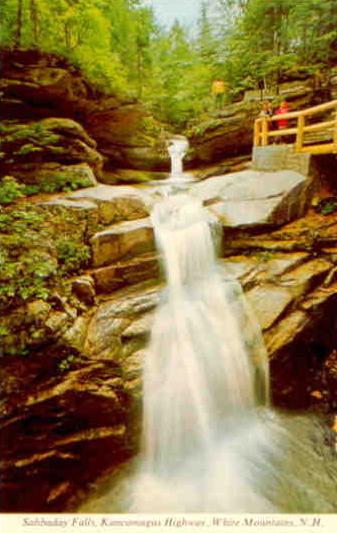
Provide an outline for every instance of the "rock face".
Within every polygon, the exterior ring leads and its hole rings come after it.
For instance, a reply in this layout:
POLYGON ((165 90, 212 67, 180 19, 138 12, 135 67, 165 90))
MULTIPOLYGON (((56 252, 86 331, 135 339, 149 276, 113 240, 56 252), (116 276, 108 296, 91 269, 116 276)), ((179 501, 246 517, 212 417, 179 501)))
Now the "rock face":
POLYGON ((6 402, 2 406, 1 446, 2 462, 1 476, 2 496, 2 510, 10 511, 35 512, 57 511, 68 508, 73 495, 87 483, 93 480, 105 468, 113 462, 118 463, 127 457, 126 412, 128 405, 119 367, 111 361, 90 362, 77 359, 74 369, 68 371, 66 367, 62 367, 62 361, 70 359, 69 353, 60 347, 49 352, 49 366, 45 360, 42 370, 38 357, 31 357, 27 363, 15 357, 5 361, 2 372, 6 386, 6 402))
POLYGON ((41 200, 34 205, 45 214, 48 221, 55 220, 57 227, 56 236, 78 232, 86 243, 92 242, 92 260, 85 273, 64 280, 67 289, 49 293, 47 301, 35 299, 19 307, 11 307, 1 321, 1 348, 3 352, 2 377, 3 384, 0 406, 0 436, 2 457, 1 484, 6 494, 0 502, 3 511, 42 512, 71 510, 76 507, 79 495, 96 478, 108 469, 115 468, 136 450, 139 437, 141 382, 139 374, 142 356, 134 348, 143 345, 145 335, 132 332, 132 323, 157 304, 160 292, 158 259, 154 251, 153 233, 146 199, 136 188, 99 185, 68 195, 54 195, 52 199, 41 200), (19 355, 20 350, 28 356, 19 355))
POLYGON ((273 398, 275 403, 285 407, 306 408, 310 406, 320 406, 327 411, 334 408, 335 397, 327 383, 331 383, 332 377, 327 357, 335 348, 336 341, 337 291, 337 215, 323 216, 311 211, 303 218, 288 224, 275 231, 256 235, 240 232, 225 237, 224 248, 228 256, 224 260, 224 266, 241 281, 250 303, 261 326, 270 358, 273 398), (316 390, 320 391, 319 395, 312 395, 316 390))
MULTIPOLYGON (((15 119, 20 122, 46 118, 65 117, 79 122, 97 143, 97 150, 107 158, 110 166, 152 170, 169 169, 169 160, 165 147, 165 133, 140 103, 132 100, 122 100, 115 97, 107 97, 94 90, 79 71, 72 67, 64 60, 55 56, 32 50, 3 50, 2 55, 2 85, 3 97, 1 107, 2 116, 11 120, 15 119)), ((77 148, 83 150, 83 146, 77 148)))
MULTIPOLYGON (((98 475, 114 469, 139 448, 142 384, 141 371, 155 311, 163 289, 147 199, 135 188, 99 185, 71 194, 40 200, 37 206, 53 220, 54 213, 63 212, 71 219, 71 229, 80 233, 91 254, 86 270, 67 279, 65 291, 35 298, 11 310, 1 323, 3 387, 0 408, 0 444, 3 462, 1 470, 2 510, 14 512, 56 512, 75 509, 81 494, 98 475), (27 352, 10 351, 17 346, 26 346, 27 352)), ((311 197, 310 181, 294 172, 261 174, 255 171, 209 179, 206 184, 194 185, 195 192, 225 225, 223 271, 239 278, 262 328, 271 361, 273 395, 275 403, 282 406, 307 407, 318 401, 312 394, 320 388, 324 407, 331 409, 335 381, 337 250, 337 229, 335 215, 325 217, 311 212, 305 218, 289 223, 294 218, 303 214, 311 197), (271 232, 269 226, 287 225, 271 232)), ((15 172, 9 153, 17 150, 18 174, 26 184, 42 183, 69 173, 88 178, 93 186, 102 164, 101 150, 112 164, 150 168, 165 166, 167 161, 153 141, 158 132, 153 132, 150 140, 141 132, 147 114, 135 102, 122 102, 96 94, 79 73, 55 57, 33 52, 13 51, 4 55, 3 87, 6 118, 18 123, 7 122, 6 165, 15 172)), ((226 115, 233 134, 232 148, 239 145, 244 134, 248 148, 249 115, 235 116, 243 107, 237 106, 226 115)), ((202 160, 222 154, 224 131, 217 137, 215 130, 208 128, 206 145, 196 136, 203 151, 193 157, 202 160)), ((67 228, 66 216, 56 229, 62 235, 67 228)), ((247 111, 257 104, 245 103, 247 111)))
POLYGON ((241 102, 227 106, 222 112, 220 116, 204 123, 200 124, 187 133, 190 143, 190 150, 185 162, 190 166, 194 166, 213 163, 228 157, 238 156, 250 152, 252 145, 252 134, 254 121, 259 113, 260 104, 257 102, 241 102))
POLYGON ((2 145, 2 166, 4 173, 14 176, 20 182, 31 185, 39 185, 47 190, 54 186, 55 188, 73 184, 88 186, 96 183, 95 176, 100 177, 102 172, 103 158, 97 151, 95 142, 78 123, 70 119, 58 118, 50 118, 37 121, 24 123, 9 121, 4 121, 2 125, 3 138, 2 145))
POLYGON ((93 254, 93 260, 94 266, 102 266, 121 259, 130 258, 143 253, 154 251, 154 238, 152 225, 149 219, 124 222, 98 233, 92 238, 93 254))
POLYGON ((169 170, 169 158, 166 150, 164 130, 147 114, 140 104, 129 103, 111 106, 110 100, 102 102, 94 109, 84 117, 84 122, 87 129, 97 141, 100 150, 109 162, 109 166, 125 167, 129 169, 158 170, 169 170))
POLYGON ((303 216, 311 200, 312 192, 312 185, 311 180, 300 174, 293 171, 259 172, 247 170, 237 173, 214 177, 194 186, 193 192, 208 206, 210 211, 219 218, 225 227, 235 228, 246 227, 257 227, 265 225, 274 226, 281 225, 299 217, 303 216))

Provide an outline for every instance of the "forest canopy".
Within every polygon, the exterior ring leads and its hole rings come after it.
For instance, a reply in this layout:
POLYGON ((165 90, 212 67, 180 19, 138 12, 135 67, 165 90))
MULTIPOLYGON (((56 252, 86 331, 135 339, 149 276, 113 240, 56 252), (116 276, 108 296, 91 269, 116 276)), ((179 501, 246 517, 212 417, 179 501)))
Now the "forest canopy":
POLYGON ((147 104, 160 120, 179 124, 201 115, 209 108, 211 98, 210 87, 213 79, 220 78, 226 82, 226 97, 228 101, 236 100, 245 89, 275 84, 299 72, 303 74, 315 72, 337 62, 337 0, 205 0, 202 5, 196 28, 186 28, 176 20, 170 28, 162 27, 156 19, 155 13, 147 0, 3 0, 1 38, 1 46, 33 47, 61 55, 80 68, 93 83, 105 92, 137 97, 147 104))

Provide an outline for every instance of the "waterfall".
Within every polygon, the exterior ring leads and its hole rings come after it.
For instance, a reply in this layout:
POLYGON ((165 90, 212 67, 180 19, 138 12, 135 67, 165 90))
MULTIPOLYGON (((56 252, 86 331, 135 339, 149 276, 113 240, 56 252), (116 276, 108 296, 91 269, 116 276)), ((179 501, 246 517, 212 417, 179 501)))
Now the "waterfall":
POLYGON ((171 160, 171 168, 170 179, 179 179, 183 178, 183 159, 187 151, 188 147, 188 142, 187 138, 183 137, 177 137, 172 138, 169 143, 168 150, 171 160))
POLYGON ((224 279, 217 267, 208 217, 199 200, 181 193, 162 201, 155 206, 152 216, 157 244, 162 253, 168 286, 155 317, 144 372, 144 419, 143 442, 144 454, 143 473, 136 488, 134 510, 143 511, 184 511, 215 510, 248 511, 257 507, 266 511, 273 509, 249 484, 254 474, 248 470, 249 450, 238 454, 237 449, 248 446, 241 433, 249 427, 249 442, 257 441, 260 446, 265 446, 263 427, 255 418, 257 405, 268 403, 268 368, 266 355, 259 331, 247 308, 239 285, 230 278, 224 279), (233 497, 233 482, 238 495, 233 497))

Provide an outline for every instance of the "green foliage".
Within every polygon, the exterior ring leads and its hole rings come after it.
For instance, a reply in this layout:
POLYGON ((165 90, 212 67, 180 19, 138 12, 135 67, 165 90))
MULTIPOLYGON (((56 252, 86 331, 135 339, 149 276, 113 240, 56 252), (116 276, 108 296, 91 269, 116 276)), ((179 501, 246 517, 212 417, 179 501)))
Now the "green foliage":
POLYGON ((19 125, 15 123, 1 124, 0 131, 5 137, 6 142, 13 142, 22 140, 27 141, 15 155, 25 155, 38 150, 42 147, 57 143, 60 139, 59 135, 51 132, 44 123, 39 121, 26 124, 19 123, 19 125))
POLYGON ((84 266, 88 261, 90 257, 90 250, 89 246, 74 240, 68 237, 62 237, 56 241, 56 246, 57 254, 61 270, 64 273, 70 273, 75 271, 79 269, 84 266))
POLYGON ((6 176, 0 180, 0 205, 6 205, 11 203, 24 196, 29 196, 40 193, 69 192, 82 188, 88 187, 92 184, 89 178, 85 176, 75 174, 69 175, 60 173, 43 179, 37 184, 27 185, 19 184, 13 176, 6 176))
POLYGON ((105 91, 113 91, 119 93, 139 93, 140 74, 143 77, 147 61, 147 51, 154 26, 152 10, 141 1, 131 0, 80 0, 73 2, 61 0, 3 0, 3 8, 1 45, 13 45, 38 47, 46 51, 59 54, 69 59, 74 64, 80 67, 92 82, 105 91), (19 7, 21 3, 23 9, 20 17, 19 7))
POLYGON ((236 17, 235 22, 226 37, 228 50, 224 70, 229 80, 236 88, 242 87, 256 87, 259 80, 263 80, 268 85, 277 84, 281 78, 291 70, 306 66, 309 72, 313 65, 320 65, 336 59, 337 26, 331 23, 337 18, 337 5, 336 0, 302 0, 298 3, 291 0, 250 0, 236 17))
MULTIPOLYGON (((60 173, 60 174, 53 175, 42 180, 41 180, 37 186, 38 192, 49 193, 60 192, 68 192, 76 190, 79 188, 89 187, 92 184, 89 178, 85 176, 73 174, 64 174, 60 173)), ((23 190, 25 194, 28 194, 35 190, 30 186, 26 186, 23 190)))
POLYGON ((38 194, 41 190, 39 186, 40 185, 23 185, 22 190, 23 194, 27 196, 31 196, 35 194, 38 194))
POLYGON ((14 208, 8 208, 0 214, 0 305, 4 308, 17 305, 32 299, 48 299, 54 287, 61 287, 69 274, 81 269, 88 261, 90 257, 90 248, 82 241, 83 237, 81 231, 77 231, 78 223, 61 212, 50 219, 50 214, 36 206, 24 204, 14 208), (64 232, 64 237, 59 237, 59 231, 64 232))
POLYGON ((34 144, 28 143, 23 145, 22 145, 19 150, 15 152, 15 155, 21 156, 19 155, 25 155, 36 152, 40 152, 41 150, 41 148, 33 145, 34 144))
POLYGON ((337 198, 335 197, 330 197, 324 199, 320 201, 316 208, 319 213, 323 215, 328 215, 333 213, 337 211, 337 198))
POLYGON ((0 278, 1 282, 0 289, 0 301, 7 303, 9 300, 16 299, 20 301, 25 301, 31 298, 47 299, 49 295, 49 291, 46 282, 56 271, 56 267, 55 262, 46 254, 37 250, 32 250, 24 253, 16 259, 9 256, 4 255, 0 264, 0 278))
MULTIPOLYGON (((154 13, 147 0, 3 0, 1 44, 39 47, 43 50, 64 56, 81 69, 93 83, 105 92, 135 96, 146 102, 160 120, 183 126, 190 120, 212 110, 213 104, 210 92, 212 80, 219 77, 227 81, 227 100, 240 97, 246 88, 255 88, 262 83, 268 87, 273 87, 299 69, 308 74, 325 65, 333 64, 337 59, 337 0, 206 0, 202 2, 196 31, 190 33, 176 21, 170 29, 161 28, 156 21, 154 13)), ((18 155, 25 155, 36 149, 27 142, 18 155)))
POLYGON ((255 254, 261 262, 267 262, 271 260, 274 256, 273 252, 267 251, 262 251, 256 254, 255 254))
POLYGON ((3 337, 9 334, 9 330, 5 325, 1 325, 0 323, 0 337, 3 337))
POLYGON ((13 202, 19 198, 23 196, 22 188, 20 184, 11 176, 4 176, 0 181, 0 204, 9 204, 13 202))
POLYGON ((75 355, 71 354, 61 360, 58 365, 58 369, 60 372, 64 372, 68 371, 77 363, 78 359, 75 355))

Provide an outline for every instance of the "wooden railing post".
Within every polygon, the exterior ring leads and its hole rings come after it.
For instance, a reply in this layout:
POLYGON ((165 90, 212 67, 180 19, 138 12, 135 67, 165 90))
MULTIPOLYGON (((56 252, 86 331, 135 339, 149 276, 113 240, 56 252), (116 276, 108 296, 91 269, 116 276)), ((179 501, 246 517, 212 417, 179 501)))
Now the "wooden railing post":
POLYGON ((303 141, 305 122, 305 116, 301 114, 298 118, 297 129, 295 148, 296 151, 300 151, 303 146, 303 141))
POLYGON ((262 143, 261 141, 262 146, 267 146, 268 144, 268 121, 266 117, 263 117, 262 122, 262 133, 261 138, 262 136, 262 143))
POLYGON ((254 124, 254 146, 260 146, 261 144, 261 119, 257 119, 254 124))
POLYGON ((256 120, 254 124, 254 146, 259 146, 260 144, 260 129, 261 131, 260 124, 260 120, 256 120))

